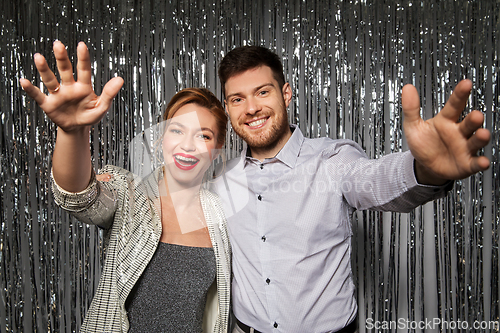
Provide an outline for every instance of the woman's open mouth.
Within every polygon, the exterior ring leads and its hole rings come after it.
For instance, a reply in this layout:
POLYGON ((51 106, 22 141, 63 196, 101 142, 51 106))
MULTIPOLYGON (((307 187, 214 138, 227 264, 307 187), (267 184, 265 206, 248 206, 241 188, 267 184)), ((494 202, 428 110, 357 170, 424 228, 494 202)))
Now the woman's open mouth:
POLYGON ((175 165, 179 168, 183 170, 190 170, 194 168, 198 163, 199 159, 191 155, 178 153, 173 155, 175 165))

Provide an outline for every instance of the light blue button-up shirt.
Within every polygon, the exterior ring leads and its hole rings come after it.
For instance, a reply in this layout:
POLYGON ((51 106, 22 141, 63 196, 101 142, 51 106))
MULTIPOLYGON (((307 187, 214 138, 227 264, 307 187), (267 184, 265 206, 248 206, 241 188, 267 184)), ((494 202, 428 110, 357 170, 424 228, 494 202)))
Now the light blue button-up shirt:
POLYGON ((354 296, 355 291, 350 264, 352 231, 350 218, 354 209, 367 209, 408 211, 424 202, 444 195, 446 188, 418 185, 414 175, 413 166, 414 160, 410 152, 391 154, 376 160, 369 160, 359 145, 349 140, 333 140, 328 138, 306 139, 298 128, 292 126, 292 136, 276 157, 260 161, 249 156, 244 148, 241 157, 228 162, 225 174, 215 182, 214 189, 220 196, 228 222, 228 226, 233 255, 233 277, 232 294, 234 314, 241 322, 263 332, 333 332, 342 328, 351 322, 357 314, 357 305, 354 296))

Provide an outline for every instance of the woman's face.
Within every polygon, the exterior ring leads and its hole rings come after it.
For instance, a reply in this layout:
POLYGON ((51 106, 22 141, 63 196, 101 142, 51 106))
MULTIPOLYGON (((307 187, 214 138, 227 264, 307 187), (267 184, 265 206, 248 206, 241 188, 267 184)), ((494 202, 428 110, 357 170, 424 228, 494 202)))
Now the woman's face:
POLYGON ((162 143, 163 154, 165 161, 166 170, 178 183, 188 187, 201 184, 204 174, 209 167, 213 159, 215 152, 218 132, 217 134, 216 120, 209 110, 196 104, 187 104, 179 109, 172 118, 167 121, 166 128, 162 143))

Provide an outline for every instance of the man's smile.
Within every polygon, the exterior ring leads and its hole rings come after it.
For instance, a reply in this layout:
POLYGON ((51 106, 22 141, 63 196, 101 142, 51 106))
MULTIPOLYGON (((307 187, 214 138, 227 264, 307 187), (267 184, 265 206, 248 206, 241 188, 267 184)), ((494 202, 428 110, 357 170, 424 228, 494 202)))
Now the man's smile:
POLYGON ((253 120, 250 122, 249 122, 244 123, 252 129, 255 129, 263 127, 265 123, 266 123, 269 118, 270 117, 263 117, 265 118, 261 118, 253 120))

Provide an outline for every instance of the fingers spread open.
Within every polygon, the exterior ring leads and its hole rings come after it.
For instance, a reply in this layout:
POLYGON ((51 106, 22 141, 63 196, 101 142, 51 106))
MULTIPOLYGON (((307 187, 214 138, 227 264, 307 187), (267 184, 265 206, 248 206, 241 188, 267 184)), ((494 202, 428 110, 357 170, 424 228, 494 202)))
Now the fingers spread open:
POLYGON ((466 105, 472 86, 471 80, 462 80, 455 88, 453 92, 450 96, 440 113, 443 116, 456 122, 464 109, 466 105))
POLYGON ((46 87, 49 91, 50 92, 52 92, 58 89, 59 85, 59 83, 56 77, 53 72, 49 68, 45 58, 40 54, 36 53, 34 56, 34 61, 37 68, 40 74, 42 81, 46 87))
POLYGON ((20 79, 20 83, 24 91, 40 105, 42 105, 46 97, 46 95, 40 91, 37 87, 33 86, 29 80, 25 79, 20 79))
POLYGON ((412 123, 421 120, 420 113, 420 102, 418 93, 416 89, 413 85, 408 84, 403 87, 401 98, 402 103, 402 107, 404 115, 404 121, 407 123, 412 123))
POLYGON ((87 46, 82 42, 78 43, 77 52, 78 59, 77 68, 77 78, 79 82, 86 84, 91 84, 91 68, 89 52, 87 46))
POLYGON ((490 162, 488 158, 484 156, 479 156, 477 157, 473 157, 470 162, 471 173, 475 173, 481 171, 487 170, 490 166, 490 162))
POLYGON ((105 109, 109 108, 109 106, 112 100, 117 94, 121 88, 123 84, 123 79, 120 77, 116 77, 112 79, 104 86, 104 87, 100 96, 99 104, 101 104, 107 108, 105 109))
POLYGON ((468 138, 478 129, 482 126, 484 118, 483 114, 479 111, 475 110, 468 114, 459 124, 459 129, 462 134, 467 138, 468 138))
POLYGON ((473 156, 474 155, 476 154, 478 150, 484 147, 489 143, 491 134, 490 134, 489 130, 483 128, 479 128, 467 141, 467 147, 473 156))
POLYGON ((61 84, 70 84, 74 82, 73 69, 66 50, 64 44, 59 41, 54 42, 53 49, 59 73, 61 80, 61 84))

